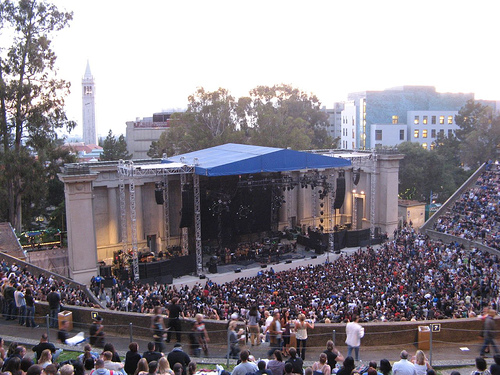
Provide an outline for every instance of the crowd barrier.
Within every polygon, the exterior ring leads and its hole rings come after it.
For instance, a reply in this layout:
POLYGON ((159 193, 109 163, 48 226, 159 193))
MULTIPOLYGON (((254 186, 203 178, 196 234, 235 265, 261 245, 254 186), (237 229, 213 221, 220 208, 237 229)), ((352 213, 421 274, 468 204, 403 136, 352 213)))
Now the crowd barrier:
MULTIPOLYGON (((464 344, 478 342, 483 323, 479 318, 465 318, 463 319, 446 319, 427 321, 379 322, 362 323, 366 333, 361 344, 366 347, 389 346, 400 348, 406 345, 417 345, 419 340, 418 330, 420 326, 434 326, 439 325, 440 331, 433 333, 433 341, 443 343, 464 344)), ((104 320, 104 324, 108 333, 121 338, 125 337, 133 341, 140 339, 148 341, 152 339, 151 320, 152 315, 132 312, 125 312, 69 306, 63 306, 64 310, 71 312, 74 330, 87 332, 92 322, 92 314, 98 313, 104 320)), ((333 339, 336 345, 343 346, 346 338, 345 331, 346 324, 340 323, 325 324, 316 322, 314 330, 309 330, 307 347, 314 348, 324 348, 326 341, 333 339)), ((205 324, 211 340, 210 346, 227 347, 227 321, 205 320, 205 324)), ((38 301, 36 308, 37 316, 37 324, 44 324, 49 311, 47 303, 38 301)), ((183 335, 188 335, 191 331, 194 318, 181 319, 181 327, 183 335)), ((245 322, 239 322, 238 327, 246 330, 245 322)))

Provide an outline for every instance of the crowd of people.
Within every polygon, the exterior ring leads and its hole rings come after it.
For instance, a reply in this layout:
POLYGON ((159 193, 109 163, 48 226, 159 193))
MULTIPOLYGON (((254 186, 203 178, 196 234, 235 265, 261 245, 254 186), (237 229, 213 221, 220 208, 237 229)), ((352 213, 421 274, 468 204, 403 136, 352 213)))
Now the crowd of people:
MULTIPOLYGON (((85 345, 82 353, 72 360, 57 362, 61 350, 47 340, 47 334, 42 334, 40 342, 29 350, 24 346, 13 341, 8 348, 0 337, 0 363, 1 375, 196 375, 198 366, 183 349, 181 344, 177 343, 169 353, 158 351, 154 342, 149 342, 146 350, 141 353, 138 342, 131 342, 125 355, 122 359, 112 344, 108 343, 98 352, 89 344, 85 345)), ((274 350, 268 358, 257 360, 247 348, 239 353, 238 360, 231 373, 219 366, 219 375, 353 375, 436 375, 424 352, 418 349, 412 357, 405 349, 400 352, 399 360, 391 362, 385 357, 378 362, 374 360, 361 362, 348 355, 345 358, 329 339, 325 349, 317 354, 317 361, 307 366, 294 347, 290 347, 286 357, 280 349, 274 350)), ((470 375, 500 375, 500 355, 496 354, 489 370, 483 356, 476 357, 476 368, 470 375)), ((460 375, 459 371, 454 371, 451 375, 460 375)))
POLYGON ((488 164, 483 172, 474 185, 461 194, 448 211, 437 219, 434 224, 434 229, 440 232, 475 241, 479 241, 485 245, 500 250, 500 206, 498 205, 500 197, 500 167, 496 164, 488 164))
POLYGON ((90 307, 94 305, 88 297, 86 293, 82 288, 65 283, 62 279, 54 276, 41 273, 38 276, 31 273, 26 266, 22 267, 15 263, 11 264, 4 259, 0 263, 0 309, 3 315, 6 320, 13 320, 18 319, 19 324, 29 327, 33 327, 37 326, 35 319, 35 301, 47 301, 49 305, 51 319, 50 324, 54 328, 57 324, 57 315, 61 309, 61 306, 70 305, 90 307))
POLYGON ((300 313, 319 322, 345 322, 354 314, 359 315, 362 322, 375 321, 392 321, 471 317, 481 311, 484 304, 496 308, 499 294, 497 273, 499 262, 498 256, 477 250, 467 251, 455 243, 447 244, 431 240, 408 227, 402 229, 396 239, 383 244, 377 249, 370 247, 347 256, 343 255, 333 262, 316 265, 309 265, 276 273, 271 269, 259 272, 259 276, 218 284, 207 280, 203 285, 199 283, 193 287, 123 281, 117 282, 108 295, 108 307, 112 309, 151 313, 156 306, 167 307, 174 297, 182 307, 183 317, 193 317, 199 313, 208 319, 228 319, 234 313, 244 316, 253 306, 257 306, 261 316, 257 323, 261 328, 264 324, 264 311, 285 310, 295 319, 300 313))
POLYGON ((4 341, 0 337, 0 368, 3 375, 53 375, 158 375, 193 375, 196 371, 196 363, 191 361, 189 355, 183 352, 180 344, 176 344, 174 348, 168 355, 155 351, 155 345, 152 341, 144 353, 139 353, 139 345, 135 342, 130 343, 129 349, 123 361, 112 344, 106 343, 100 352, 96 352, 90 344, 85 345, 84 350, 76 359, 58 363, 57 360, 62 350, 57 348, 54 344, 49 342, 46 334, 42 334, 40 342, 32 348, 32 356, 26 346, 20 345, 16 342, 12 342, 8 348, 4 348, 4 341))

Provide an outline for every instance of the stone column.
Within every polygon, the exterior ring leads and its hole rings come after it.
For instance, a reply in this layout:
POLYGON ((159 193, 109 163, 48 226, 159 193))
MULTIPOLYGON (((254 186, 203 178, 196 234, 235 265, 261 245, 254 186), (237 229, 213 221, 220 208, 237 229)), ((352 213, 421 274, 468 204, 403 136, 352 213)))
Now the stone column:
POLYGON ((142 185, 135 184, 135 199, 136 215, 136 219, 137 237, 138 243, 143 240, 145 239, 144 228, 144 214, 143 210, 142 191, 142 185))
POLYGON ((107 194, 108 192, 108 220, 109 240, 109 244, 112 245, 118 244, 120 242, 119 235, 119 219, 120 221, 119 214, 120 216, 119 209, 119 202, 117 196, 117 187, 108 187, 107 194))
POLYGON ((78 282, 89 285, 92 276, 97 276, 98 271, 97 262, 97 251, 94 220, 93 203, 93 188, 92 183, 97 178, 97 174, 85 173, 72 175, 68 174, 59 174, 59 178, 65 183, 65 195, 67 226, 68 240, 69 277, 78 282))
POLYGON ((380 227, 382 232, 388 232, 390 235, 398 225, 398 192, 399 170, 399 162, 405 157, 400 154, 377 154, 376 196, 374 198, 376 203, 375 214, 375 227, 380 227))

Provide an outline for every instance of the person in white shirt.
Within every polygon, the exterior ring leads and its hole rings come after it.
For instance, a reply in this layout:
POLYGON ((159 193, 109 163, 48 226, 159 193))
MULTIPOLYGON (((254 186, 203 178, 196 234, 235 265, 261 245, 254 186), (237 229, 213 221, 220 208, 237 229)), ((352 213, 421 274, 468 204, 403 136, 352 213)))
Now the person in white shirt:
POLYGON ((355 360, 358 361, 360 360, 359 353, 360 341, 364 334, 364 329, 359 323, 359 316, 354 315, 351 322, 347 323, 346 328, 346 339, 345 343, 347 344, 348 348, 347 357, 352 356, 352 352, 354 348, 355 354, 355 360))
POLYGON ((403 350, 400 355, 400 361, 394 363, 392 370, 393 371, 393 375, 417 375, 417 372, 415 366, 412 362, 408 361, 409 353, 405 350, 403 350))

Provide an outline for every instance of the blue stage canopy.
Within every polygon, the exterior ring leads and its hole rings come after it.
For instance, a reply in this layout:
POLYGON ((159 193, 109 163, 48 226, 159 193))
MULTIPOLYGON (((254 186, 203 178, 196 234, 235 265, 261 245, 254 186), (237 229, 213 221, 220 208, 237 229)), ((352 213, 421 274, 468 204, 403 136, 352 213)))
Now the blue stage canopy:
POLYGON ((333 168, 343 168, 351 166, 350 160, 339 158, 286 149, 246 145, 230 143, 206 149, 175 156, 167 159, 167 162, 179 162, 191 165, 195 165, 195 173, 199 175, 210 176, 220 176, 246 174, 270 172, 292 171, 308 169, 333 168))

